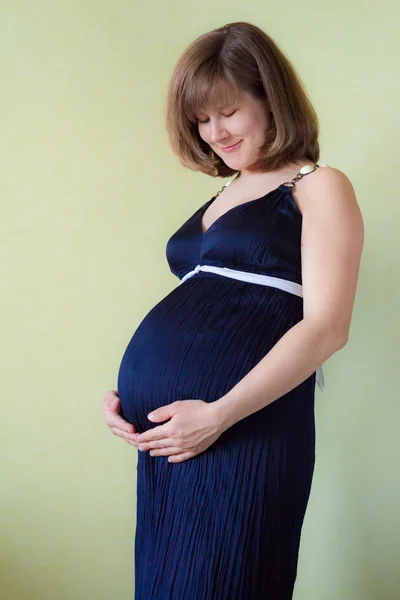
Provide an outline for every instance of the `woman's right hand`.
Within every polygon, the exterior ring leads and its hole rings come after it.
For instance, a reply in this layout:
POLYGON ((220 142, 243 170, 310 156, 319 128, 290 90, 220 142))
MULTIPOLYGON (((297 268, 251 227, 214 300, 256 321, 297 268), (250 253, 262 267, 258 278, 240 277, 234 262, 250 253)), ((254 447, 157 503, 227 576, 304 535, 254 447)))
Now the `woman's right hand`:
POLYGON ((113 434, 123 439, 128 443, 138 448, 138 444, 135 437, 139 435, 136 431, 134 426, 122 418, 120 414, 121 408, 118 393, 115 389, 110 391, 107 391, 104 397, 102 408, 105 422, 113 434))

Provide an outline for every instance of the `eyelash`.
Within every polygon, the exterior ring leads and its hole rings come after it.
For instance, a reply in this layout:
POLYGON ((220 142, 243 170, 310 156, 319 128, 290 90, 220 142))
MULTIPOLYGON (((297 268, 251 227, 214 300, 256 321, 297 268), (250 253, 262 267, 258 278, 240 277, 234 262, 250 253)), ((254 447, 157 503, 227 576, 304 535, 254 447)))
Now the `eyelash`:
MULTIPOLYGON (((209 120, 209 119, 201 121, 200 120, 196 118, 196 122, 200 124, 204 124, 208 122, 209 120)), ((234 113, 235 115, 236 110, 233 111, 233 112, 227 115, 222 115, 225 116, 227 118, 233 116, 234 113)))

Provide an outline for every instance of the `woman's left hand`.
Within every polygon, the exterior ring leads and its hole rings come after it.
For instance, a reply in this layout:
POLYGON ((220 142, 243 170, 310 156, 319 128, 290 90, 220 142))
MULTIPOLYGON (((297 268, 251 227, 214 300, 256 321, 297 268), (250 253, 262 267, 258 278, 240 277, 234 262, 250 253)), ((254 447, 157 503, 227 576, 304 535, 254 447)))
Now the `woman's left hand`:
POLYGON ((181 462, 202 452, 212 445, 224 431, 223 425, 218 418, 213 403, 208 403, 199 399, 176 401, 168 405, 163 406, 150 413, 155 416, 149 420, 153 422, 160 422, 170 419, 167 423, 151 429, 141 434, 136 439, 140 451, 150 450, 151 456, 168 456, 168 462, 181 462))

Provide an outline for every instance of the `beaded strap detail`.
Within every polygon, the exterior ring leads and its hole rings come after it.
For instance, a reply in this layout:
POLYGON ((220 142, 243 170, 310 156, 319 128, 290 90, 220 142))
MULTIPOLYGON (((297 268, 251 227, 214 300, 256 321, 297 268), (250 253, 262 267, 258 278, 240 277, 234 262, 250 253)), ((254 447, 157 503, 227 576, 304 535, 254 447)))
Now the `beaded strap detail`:
POLYGON ((220 190, 216 193, 215 198, 219 196, 226 188, 230 183, 235 180, 237 176, 230 180, 225 184, 223 186, 220 190))
POLYGON ((298 181, 306 175, 311 173, 315 171, 316 169, 320 167, 325 167, 329 165, 321 164, 315 164, 313 168, 311 165, 306 165, 300 169, 299 173, 289 182, 285 182, 281 185, 283 185, 287 187, 293 188, 296 182, 298 181))
MULTIPOLYGON (((318 164, 316 163, 313 167, 309 165, 306 165, 300 169, 299 173, 290 181, 285 183, 281 184, 287 187, 293 188, 296 182, 298 181, 306 175, 314 172, 317 168, 322 167, 326 167, 329 165, 323 164, 318 164)), ((230 183, 236 179, 238 175, 225 184, 224 184, 222 188, 217 192, 214 198, 217 198, 226 188, 230 183)))

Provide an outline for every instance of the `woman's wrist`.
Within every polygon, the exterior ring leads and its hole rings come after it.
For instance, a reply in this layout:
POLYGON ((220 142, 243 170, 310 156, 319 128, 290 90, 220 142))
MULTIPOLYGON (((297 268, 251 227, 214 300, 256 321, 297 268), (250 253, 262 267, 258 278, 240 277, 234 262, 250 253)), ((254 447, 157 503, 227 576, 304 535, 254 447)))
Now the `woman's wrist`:
POLYGON ((230 427, 236 423, 236 419, 232 410, 232 406, 228 399, 224 396, 213 402, 209 405, 212 411, 213 415, 214 422, 217 423, 222 432, 226 430, 230 427))

